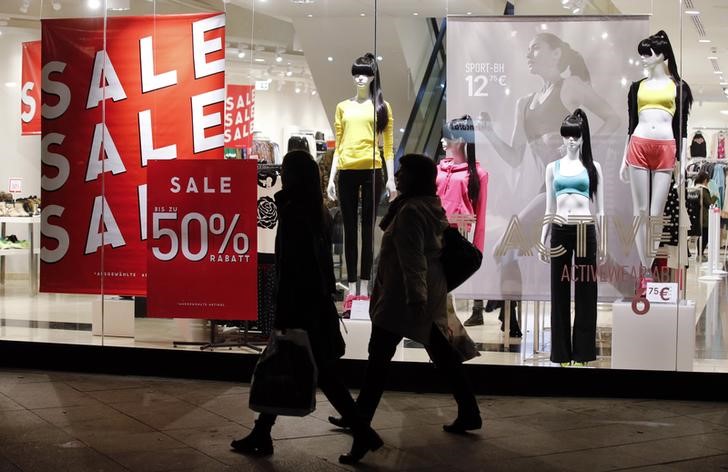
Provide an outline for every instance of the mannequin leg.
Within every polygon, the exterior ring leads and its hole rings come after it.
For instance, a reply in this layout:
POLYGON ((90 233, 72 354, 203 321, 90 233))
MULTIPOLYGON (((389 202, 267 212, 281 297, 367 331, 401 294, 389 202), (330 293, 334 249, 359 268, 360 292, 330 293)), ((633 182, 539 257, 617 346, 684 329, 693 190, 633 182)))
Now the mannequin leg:
POLYGON ((639 258, 643 267, 650 268, 652 260, 648 255, 647 244, 647 218, 649 214, 650 206, 650 171, 628 166, 633 205, 633 216, 641 218, 636 237, 636 244, 639 258))
POLYGON ((576 264, 579 269, 575 286, 575 313, 573 329, 573 353, 572 357, 575 362, 586 362, 596 360, 596 335, 597 301, 598 290, 597 285, 597 249, 595 226, 591 225, 587 229, 586 253, 584 257, 575 257, 576 264))
POLYGON ((571 331, 571 287, 572 259, 576 242, 576 227, 572 225, 562 225, 551 224, 551 248, 562 246, 566 252, 562 255, 551 258, 551 334, 552 346, 550 360, 555 363, 571 362, 572 358, 571 331))
MULTIPOLYGON (((672 180, 672 171, 654 171, 652 177, 652 190, 650 210, 650 216, 663 216, 667 200, 669 195, 670 187, 672 180)), ((655 243, 651 250, 655 251, 658 247, 660 243, 655 243)))
POLYGON ((368 280, 362 278, 360 281, 359 294, 364 296, 368 296, 369 292, 368 285, 368 280))
POLYGON ((357 222, 359 185, 357 171, 353 170, 340 170, 338 180, 340 207, 345 236, 344 245, 345 258, 347 271, 347 278, 350 285, 354 283, 354 290, 349 293, 356 294, 357 269, 358 265, 358 233, 357 222))
MULTIPOLYGON (((373 258, 373 229, 382 189, 382 176, 381 169, 375 169, 371 171, 359 171, 366 174, 362 177, 361 192, 361 223, 362 243, 360 280, 365 281, 370 280, 373 258)), ((364 289, 360 289, 361 295, 368 295, 364 289)))

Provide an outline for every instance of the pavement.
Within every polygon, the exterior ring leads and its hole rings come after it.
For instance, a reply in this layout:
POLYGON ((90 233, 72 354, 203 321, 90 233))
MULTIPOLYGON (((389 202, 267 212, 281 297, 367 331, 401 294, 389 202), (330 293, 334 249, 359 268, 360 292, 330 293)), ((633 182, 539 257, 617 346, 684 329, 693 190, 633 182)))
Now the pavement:
MULTIPOLYGON (((229 441, 246 435, 253 425, 254 413, 247 408, 249 385, 225 382, 0 369, 0 472, 19 471, 339 471, 353 468, 337 464, 338 455, 350 449, 351 437, 330 425, 325 419, 335 411, 320 393, 315 413, 303 418, 280 418, 273 430, 275 454, 267 459, 252 459, 230 451, 229 441)), ((478 396, 485 422, 483 430, 461 437, 442 432, 441 426, 456 417, 454 402, 448 395, 386 392, 373 424, 386 444, 377 452, 368 454, 356 470, 408 471, 597 471, 618 470, 641 471, 728 471, 728 403, 602 398, 566 398, 478 396)))

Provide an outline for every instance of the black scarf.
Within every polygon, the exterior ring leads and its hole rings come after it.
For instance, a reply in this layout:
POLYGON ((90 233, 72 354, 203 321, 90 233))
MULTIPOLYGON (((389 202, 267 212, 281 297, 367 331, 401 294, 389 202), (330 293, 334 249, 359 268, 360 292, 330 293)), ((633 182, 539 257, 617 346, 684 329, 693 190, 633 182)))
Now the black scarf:
POLYGON ((387 212, 381 221, 379 226, 382 230, 386 230, 392 222, 399 211, 404 204, 412 197, 401 194, 395 198, 390 204, 387 212))

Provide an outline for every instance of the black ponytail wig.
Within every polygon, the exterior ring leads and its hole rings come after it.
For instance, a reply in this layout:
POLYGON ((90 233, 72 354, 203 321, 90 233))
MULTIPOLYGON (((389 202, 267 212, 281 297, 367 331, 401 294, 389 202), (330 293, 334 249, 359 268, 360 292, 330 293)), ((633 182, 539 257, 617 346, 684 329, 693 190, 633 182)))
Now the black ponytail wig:
POLYGON ((574 112, 566 117, 563 121, 560 130, 561 136, 566 138, 571 137, 583 139, 580 155, 580 159, 587 171, 589 178, 589 191, 590 199, 593 200, 595 194, 599 183, 599 177, 593 159, 591 147, 589 126, 587 117, 583 109, 577 108, 574 112))
POLYGON ((473 121, 470 115, 465 115, 459 118, 454 119, 445 124, 442 131, 443 138, 450 140, 462 140, 465 144, 465 153, 467 161, 469 174, 468 187, 468 196, 474 208, 477 204, 480 191, 480 182, 476 167, 475 142, 475 130, 473 121))
MULTIPOLYGON (((681 84, 681 78, 679 74, 676 61, 672 47, 668 36, 664 30, 661 30, 656 33, 642 40, 639 44, 637 50, 641 56, 651 56, 653 50, 656 55, 662 54, 664 58, 667 62, 668 70, 673 79, 679 88, 681 84)), ((684 82, 682 82, 682 93, 687 94, 687 99, 688 109, 693 104, 693 97, 689 86, 684 82)))
POLYGON ((374 77, 374 79, 370 84, 370 94, 375 105, 376 121, 376 127, 377 133, 383 133, 389 122, 389 114, 383 96, 379 72, 375 56, 371 53, 368 53, 356 59, 352 65, 351 72, 352 76, 361 75, 365 75, 369 77, 374 77))

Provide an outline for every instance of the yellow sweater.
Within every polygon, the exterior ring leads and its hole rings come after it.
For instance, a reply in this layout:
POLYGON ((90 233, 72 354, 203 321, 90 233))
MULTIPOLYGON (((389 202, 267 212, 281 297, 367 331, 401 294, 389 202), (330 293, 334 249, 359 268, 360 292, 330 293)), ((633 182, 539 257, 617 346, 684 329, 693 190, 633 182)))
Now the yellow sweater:
MULTIPOLYGON (((377 168, 382 168, 382 156, 377 148, 376 161, 372 167, 373 149, 375 144, 374 107, 371 99, 361 103, 354 100, 348 99, 337 104, 335 117, 336 149, 339 170, 357 170, 377 168)), ((394 159, 393 140, 393 119, 390 105, 385 101, 389 119, 388 123, 383 132, 384 150, 384 157, 387 161, 394 159)))

